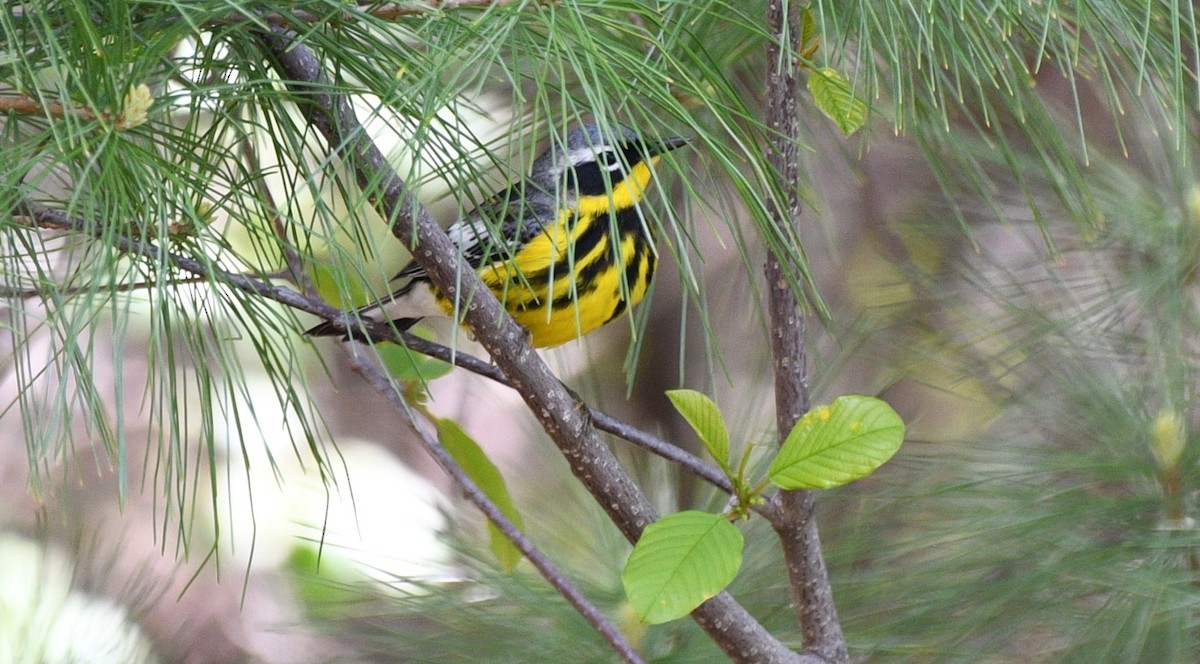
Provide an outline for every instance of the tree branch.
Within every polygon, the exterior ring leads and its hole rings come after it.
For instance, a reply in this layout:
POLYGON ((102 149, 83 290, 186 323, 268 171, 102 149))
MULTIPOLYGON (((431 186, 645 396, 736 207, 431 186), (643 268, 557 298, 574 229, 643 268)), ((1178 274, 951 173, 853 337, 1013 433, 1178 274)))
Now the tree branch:
MULTIPOLYGON (((14 220, 26 219, 31 227, 68 231, 91 236, 123 251, 145 257, 155 262, 161 259, 192 276, 172 280, 170 284, 216 282, 281 303, 290 308, 324 318, 344 332, 353 329, 356 335, 368 337, 375 342, 393 342, 433 358, 441 360, 511 388, 510 380, 497 366, 463 352, 405 332, 398 332, 387 323, 358 319, 320 299, 303 283, 299 284, 307 294, 271 284, 263 278, 295 279, 291 269, 257 278, 235 273, 170 252, 163 252, 157 245, 103 231, 104 225, 22 201, 13 210, 14 220)), ((691 472, 726 493, 732 493, 732 487, 720 469, 681 448, 650 433, 629 424, 608 413, 587 405, 587 414, 597 428, 619 437, 691 472)), ((45 289, 0 289, 0 298, 17 298, 26 299, 44 296, 45 289)), ((779 520, 779 511, 771 500, 761 505, 752 506, 753 510, 772 522, 779 520)), ((113 290, 121 292, 154 286, 154 281, 110 285, 113 290)), ((60 292, 69 295, 86 289, 81 287, 60 292)))
MULTIPOLYGON (((405 418, 427 451, 459 487, 467 499, 498 527, 547 580, 601 635, 626 662, 639 663, 643 661, 626 639, 502 512, 455 463, 437 439, 424 429, 411 416, 405 418)), ((195 275, 189 281, 220 280, 246 292, 320 315, 338 310, 313 298, 308 298, 291 290, 204 265, 187 257, 163 251, 153 243, 105 231, 103 225, 21 201, 14 209, 14 218, 29 218, 35 226, 87 234, 120 250, 158 262, 164 258, 171 265, 195 275)), ((376 368, 368 366, 352 353, 356 370, 402 413, 412 414, 389 380, 376 368)), ((381 334, 391 329, 381 324, 381 334)))
MULTIPOLYGON (((720 469, 678 446, 590 405, 581 403, 587 410, 588 417, 596 428, 621 438, 666 460, 677 464, 726 494, 733 494, 732 484, 720 469)), ((512 389, 512 383, 498 367, 466 353, 420 337, 402 333, 404 344, 411 350, 455 365, 512 389)), ((774 504, 752 505, 753 510, 770 520, 779 518, 774 504)))
POLYGON ((281 303, 298 310, 324 317, 345 318, 345 312, 314 298, 307 297, 291 289, 254 278, 220 269, 190 257, 172 253, 163 249, 151 242, 113 232, 100 222, 70 215, 63 211, 49 208, 19 199, 10 212, 15 220, 27 219, 30 225, 37 228, 67 231, 90 236, 118 250, 147 258, 155 262, 164 261, 179 269, 196 276, 220 282, 237 289, 281 303))
MULTIPOLYGON (((515 0, 425 0, 422 2, 405 4, 393 3, 371 8, 365 7, 358 11, 338 11, 326 13, 315 13, 303 10, 297 10, 286 13, 275 12, 262 14, 254 14, 242 12, 231 13, 214 22, 227 25, 248 22, 286 29, 297 22, 310 24, 323 23, 349 23, 359 20, 365 15, 381 20, 389 21, 409 16, 425 16, 443 11, 473 8, 478 9, 488 9, 511 4, 515 0)), ((533 3, 535 7, 551 4, 553 0, 544 0, 539 3, 533 3)))
MULTIPOLYGON (((515 323, 472 271, 459 272, 455 246, 396 174, 378 148, 368 139, 344 96, 334 94, 314 52, 278 30, 260 34, 263 45, 309 123, 322 133, 332 150, 349 161, 359 182, 403 245, 414 249, 413 257, 443 294, 463 304, 465 323, 509 379, 569 463, 572 470, 629 541, 636 541, 645 527, 656 519, 658 514, 595 431, 585 413, 530 346, 526 331, 515 323)), ((801 661, 801 657, 779 642, 725 591, 696 608, 692 617, 731 658, 740 662, 801 661)))
MULTIPOLYGON (((452 479, 468 501, 483 513, 522 553, 539 572, 585 619, 609 644, 622 660, 631 664, 640 664, 644 661, 625 637, 571 582, 501 510, 458 465, 433 433, 419 424, 414 413, 405 419, 427 452, 452 479)), ((357 353, 351 352, 354 369, 399 411, 412 413, 395 386, 378 367, 362 361, 357 353)))
MULTIPOLYGON (((799 183, 799 120, 797 102, 798 71, 795 62, 801 35, 799 3, 782 0, 767 0, 767 24, 774 37, 767 45, 766 116, 769 129, 778 137, 768 145, 767 156, 780 181, 783 200, 772 197, 772 215, 780 237, 795 237, 801 206, 799 183)), ((790 580, 790 586, 805 639, 805 650, 831 663, 849 662, 847 647, 835 607, 814 516, 814 499, 812 491, 783 491, 777 499, 784 518, 773 525, 781 541, 790 580)), ((788 273, 792 258, 770 250, 765 267, 769 301, 778 437, 780 445, 811 404, 807 381, 807 358, 805 318, 788 273)))
POLYGON ((38 101, 23 95, 18 96, 6 95, 0 97, 0 113, 39 116, 55 118, 71 115, 81 120, 88 121, 107 116, 106 114, 97 112, 85 107, 69 109, 59 102, 50 102, 44 105, 38 101))
POLYGON ((43 117, 50 119, 71 116, 84 121, 100 120, 120 130, 130 129, 145 123, 147 119, 147 113, 154 101, 149 87, 144 84, 131 88, 122 103, 122 107, 116 112, 99 111, 85 107, 70 108, 59 102, 42 103, 37 100, 24 95, 0 95, 0 113, 43 117))

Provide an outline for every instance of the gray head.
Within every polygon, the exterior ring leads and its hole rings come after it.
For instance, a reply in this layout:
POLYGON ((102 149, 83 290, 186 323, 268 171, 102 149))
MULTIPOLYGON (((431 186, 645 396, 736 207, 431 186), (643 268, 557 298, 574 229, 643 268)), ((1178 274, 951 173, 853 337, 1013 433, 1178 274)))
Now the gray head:
POLYGON ((663 139, 652 139, 641 137, 629 127, 622 125, 612 125, 606 132, 600 125, 592 123, 572 129, 565 137, 565 142, 554 144, 534 162, 530 179, 550 191, 572 199, 580 195, 604 195, 639 164, 687 143, 687 139, 675 137, 663 139))

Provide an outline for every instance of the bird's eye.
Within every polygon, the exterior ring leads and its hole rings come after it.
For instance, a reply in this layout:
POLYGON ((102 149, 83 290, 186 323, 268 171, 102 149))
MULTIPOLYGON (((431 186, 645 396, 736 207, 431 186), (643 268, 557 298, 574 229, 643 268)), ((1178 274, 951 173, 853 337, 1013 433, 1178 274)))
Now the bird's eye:
POLYGON ((596 158, 597 162, 604 168, 610 171, 614 171, 621 167, 621 163, 618 155, 613 150, 605 150, 597 153, 596 158))

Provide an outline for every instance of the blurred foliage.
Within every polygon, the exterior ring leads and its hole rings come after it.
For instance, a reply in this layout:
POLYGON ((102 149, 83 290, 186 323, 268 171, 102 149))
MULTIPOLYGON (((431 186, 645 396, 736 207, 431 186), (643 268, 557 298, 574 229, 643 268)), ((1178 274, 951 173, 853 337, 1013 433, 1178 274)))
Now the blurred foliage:
POLYGON ((898 393, 924 382, 925 440, 910 441, 870 487, 851 497, 841 494, 828 506, 847 522, 827 547, 843 614, 860 650, 890 661, 988 661, 1189 662, 1200 645, 1200 561, 1195 516, 1200 449, 1195 443, 1200 300, 1194 276, 1200 255, 1200 182, 1193 171, 1194 138, 1177 150, 1170 132, 1144 131, 1126 157, 1105 152, 1104 144, 1094 144, 1088 182, 1103 216, 1094 239, 1078 235, 1048 182, 1031 191, 1047 212, 1040 227, 1011 187, 998 197, 1008 214, 1001 224, 982 208, 968 219, 980 251, 957 251, 942 229, 949 201, 932 200, 884 232, 918 239, 906 242, 912 256, 886 277, 904 281, 909 297, 866 313, 883 326, 875 339, 847 353, 892 354, 898 393), (947 411, 969 401, 988 403, 974 425, 955 435, 940 427, 950 422, 947 411), (935 264, 916 259, 933 251, 945 257, 935 264))
MULTIPOLYGON (((775 135, 761 121, 763 3, 710 0, 512 2, 388 15, 338 2, 96 2, 7 3, 0 11, 0 97, 31 100, 42 112, 9 111, 0 127, 0 207, 34 199, 87 219, 100 242, 33 232, 4 215, 0 273, 11 302, 11 380, 36 487, 74 477, 57 463, 116 468, 123 493, 140 481, 160 496, 153 528, 187 552, 197 485, 221 486, 221 457, 264 458, 238 447, 273 437, 283 445, 256 464, 277 471, 276 453, 294 457, 329 481, 338 475, 315 396, 320 360, 296 336, 308 320, 220 283, 189 281, 163 261, 137 259, 113 246, 118 236, 140 238, 212 266, 265 279, 314 278, 320 294, 341 305, 357 304, 382 287, 405 257, 356 185, 303 125, 253 43, 260 16, 274 14, 324 57, 331 77, 406 178, 446 221, 525 169, 541 140, 587 118, 696 137, 691 151, 664 161, 658 176, 684 204, 648 209, 681 282, 681 310, 699 314, 703 353, 722 329, 754 314, 762 247, 788 251, 814 310, 832 314, 815 336, 817 400, 847 391, 880 392, 909 422, 912 437, 895 459, 870 478, 822 495, 820 518, 839 605, 854 654, 868 661, 1191 661, 1200 647, 1197 536, 1197 264, 1200 257, 1200 198, 1197 174, 1197 24, 1191 4, 1172 2, 833 2, 814 0, 809 7, 821 45, 807 64, 837 71, 870 107, 866 129, 847 141, 805 96, 807 198, 834 254, 818 276, 797 237, 781 237, 766 223, 769 203, 780 187, 762 152, 775 135), (709 291, 735 278, 748 282, 738 310, 708 309, 709 291), (134 357, 150 366, 147 384, 127 384, 121 366, 134 357), (285 412, 283 429, 257 418, 265 398, 285 412), (860 179, 844 163, 857 154, 866 169, 860 179), (250 374, 268 378, 266 392, 248 388, 250 374), (99 357, 111 360, 115 375, 96 372, 99 357), (736 261, 712 254, 713 236, 736 261)), ((535 577, 497 575, 464 546, 457 580, 400 598, 334 594, 345 617, 335 637, 367 658, 453 661, 610 660, 598 637, 535 577)), ((558 485, 564 462, 539 448, 515 493, 532 532, 655 661, 708 661, 716 651, 693 624, 642 627, 622 604, 618 571, 627 547, 576 488, 558 485)), ((731 589, 776 635, 798 639, 781 567, 769 535, 750 524, 747 567, 731 589)), ((708 381, 751 379, 692 350, 658 347, 644 363, 669 374, 666 357, 705 366, 708 381)), ((672 505, 673 470, 648 461, 638 467, 664 507, 672 505)), ((735 439, 767 442, 761 421, 729 421, 735 439)), ((428 378, 444 369, 392 354, 390 366, 428 378)), ((769 384, 735 385, 746 404, 762 403, 769 384)), ((761 336, 738 339, 738 350, 767 345, 761 336)), ((723 498, 702 493, 698 507, 719 508, 723 498)), ((632 352, 641 352, 649 334, 638 328, 632 352)), ((332 597, 304 587, 313 606, 332 597)), ((628 321, 647 325, 649 305, 628 321)))

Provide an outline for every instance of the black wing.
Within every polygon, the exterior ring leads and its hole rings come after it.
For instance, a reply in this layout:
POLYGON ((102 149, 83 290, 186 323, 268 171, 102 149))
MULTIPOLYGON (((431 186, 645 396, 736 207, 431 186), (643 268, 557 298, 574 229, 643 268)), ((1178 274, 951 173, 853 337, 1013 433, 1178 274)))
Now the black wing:
MULTIPOLYGON (((545 223, 554 207, 545 203, 544 196, 526 197, 525 185, 517 183, 494 195, 447 229, 447 233, 458 248, 461 255, 471 267, 476 269, 485 264, 509 258, 515 254, 518 248, 543 231, 545 223)), ((392 295, 393 299, 410 291, 414 282, 428 280, 425 270, 412 260, 393 277, 392 282, 405 281, 392 295)))
MULTIPOLYGON (((485 264, 509 258, 515 254, 518 248, 544 230, 546 220, 552 219, 555 211, 552 199, 544 193, 529 192, 523 183, 516 183, 491 197, 447 229, 447 233, 458 248, 461 255, 474 270, 485 264)), ((408 295, 417 284, 430 282, 426 272, 416 261, 411 261, 390 280, 401 284, 389 296, 359 308, 355 313, 362 316, 408 295)), ((309 336, 325 336, 341 334, 329 321, 306 331, 309 336)), ((414 323, 418 319, 404 319, 401 330, 414 323)))

